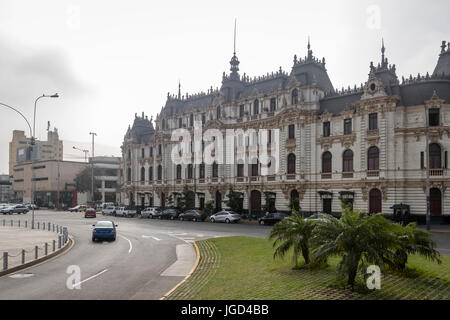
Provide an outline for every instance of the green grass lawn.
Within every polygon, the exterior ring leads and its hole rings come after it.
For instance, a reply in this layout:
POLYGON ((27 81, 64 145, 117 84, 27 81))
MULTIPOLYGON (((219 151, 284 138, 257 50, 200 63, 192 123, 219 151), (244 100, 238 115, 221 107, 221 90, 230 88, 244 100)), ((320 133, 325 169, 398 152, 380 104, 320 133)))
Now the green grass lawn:
MULTIPOLYGON (((340 259, 336 257, 329 260, 329 266, 325 269, 313 272, 307 269, 293 270, 290 255, 283 259, 273 259, 272 241, 267 239, 243 237, 231 237, 206 240, 197 243, 201 254, 199 266, 192 276, 176 290, 169 299, 269 299, 273 300, 282 299, 294 300, 305 299, 450 299, 450 256, 442 256, 442 264, 430 262, 421 257, 415 256, 410 257, 408 265, 408 277, 391 274, 382 274, 381 290, 362 293, 343 288, 336 280, 336 267, 340 259)), ((360 284, 364 283, 361 277, 360 284)))

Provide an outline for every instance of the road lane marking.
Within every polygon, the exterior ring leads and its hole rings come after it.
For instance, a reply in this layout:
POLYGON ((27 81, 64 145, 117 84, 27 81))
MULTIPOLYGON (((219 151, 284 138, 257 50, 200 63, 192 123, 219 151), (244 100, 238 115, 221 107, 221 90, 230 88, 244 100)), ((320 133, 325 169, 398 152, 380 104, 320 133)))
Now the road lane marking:
POLYGON ((118 235, 129 242, 129 247, 130 245, 128 253, 131 253, 132 249, 132 244, 130 240, 125 237, 121 235, 118 235))
POLYGON ((142 235, 143 238, 151 238, 157 241, 161 241, 162 240, 156 237, 152 236, 150 236, 142 235))
POLYGON ((104 270, 88 278, 73 285, 72 284, 72 288, 74 288, 87 281, 91 280, 108 271, 108 269, 104 269, 104 270))

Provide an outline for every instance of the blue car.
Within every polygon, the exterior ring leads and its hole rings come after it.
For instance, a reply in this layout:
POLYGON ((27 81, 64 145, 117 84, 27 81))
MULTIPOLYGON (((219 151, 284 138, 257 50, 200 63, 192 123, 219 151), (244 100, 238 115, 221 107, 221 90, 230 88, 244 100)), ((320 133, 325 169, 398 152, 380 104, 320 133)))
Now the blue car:
POLYGON ((94 227, 92 235, 92 241, 94 242, 99 239, 104 240, 110 240, 115 241, 116 239, 116 227, 119 225, 115 225, 114 222, 110 221, 99 221, 92 227, 94 227))

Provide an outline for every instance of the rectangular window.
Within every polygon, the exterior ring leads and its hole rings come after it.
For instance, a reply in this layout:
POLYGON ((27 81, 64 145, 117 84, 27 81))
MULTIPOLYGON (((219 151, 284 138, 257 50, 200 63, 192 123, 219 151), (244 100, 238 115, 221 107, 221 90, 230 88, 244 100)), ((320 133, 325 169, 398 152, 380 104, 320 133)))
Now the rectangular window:
POLYGON ((420 155, 420 165, 421 169, 425 169, 424 162, 424 152, 421 152, 420 155))
POLYGON ((276 110, 276 98, 271 98, 270 101, 270 111, 273 112, 276 110))
POLYGON ((429 126, 439 126, 440 124, 440 109, 436 108, 432 108, 430 109, 429 110, 429 126))
POLYGON ((269 129, 268 132, 268 143, 272 143, 272 130, 269 129))
POLYGON ((160 143, 158 146, 158 155, 162 155, 162 146, 160 143))
POLYGON ((289 125, 288 130, 288 136, 289 140, 294 139, 295 139, 295 125, 293 124, 291 125, 289 125))
POLYGON ((206 117, 205 113, 202 113, 201 119, 202 123, 202 125, 204 125, 206 121, 206 117))
POLYGON ((178 125, 179 123, 179 128, 182 128, 182 118, 179 118, 178 123, 179 121, 178 125))
POLYGON ((150 157, 153 157, 153 149, 151 146, 149 150, 150 157))
POLYGON ((344 122, 344 135, 347 135, 352 133, 352 119, 345 119, 344 122))
POLYGON ((444 156, 445 157, 444 160, 444 168, 447 169, 448 167, 448 153, 449 152, 445 151, 444 156))
POLYGON ((330 122, 328 121, 323 123, 323 136, 325 137, 329 137, 331 133, 331 131, 330 122))
POLYGON ((373 113, 369 114, 369 130, 377 130, 378 128, 377 118, 378 114, 376 113, 373 113))
POLYGON ((239 177, 243 177, 244 175, 244 164, 237 164, 237 176, 239 177))
POLYGON ((244 117, 244 105, 240 105, 239 108, 239 116, 240 118, 244 117))
POLYGON ((141 158, 145 158, 145 150, 143 147, 141 150, 141 158))

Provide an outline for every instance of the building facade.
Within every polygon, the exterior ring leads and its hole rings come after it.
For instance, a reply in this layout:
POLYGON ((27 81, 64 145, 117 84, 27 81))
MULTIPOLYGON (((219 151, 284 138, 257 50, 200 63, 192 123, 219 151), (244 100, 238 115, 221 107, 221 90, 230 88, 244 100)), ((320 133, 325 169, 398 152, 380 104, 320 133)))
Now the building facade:
MULTIPOLYGON (((222 75, 222 87, 193 95, 168 95, 166 104, 157 115, 154 128, 152 120, 136 115, 133 125, 128 128, 122 145, 123 159, 122 196, 125 202, 146 205, 166 206, 168 197, 177 198, 185 187, 189 189, 196 207, 202 207, 206 201, 213 200, 217 209, 221 208, 230 187, 242 194, 244 207, 253 211, 263 210, 265 191, 275 195, 275 202, 277 210, 288 210, 290 201, 299 198, 301 211, 336 213, 340 212, 342 202, 351 203, 355 209, 373 213, 392 213, 391 207, 396 204, 408 204, 413 215, 426 215, 426 190, 430 190, 430 215, 439 217, 450 213, 448 154, 450 147, 450 43, 443 41, 435 72, 399 79, 396 72, 396 65, 388 63, 383 42, 380 64, 370 64, 368 80, 362 85, 340 90, 335 89, 327 73, 325 59, 316 59, 308 42, 307 55, 303 58, 294 57, 292 69, 289 73, 281 70, 252 79, 245 74, 239 75, 239 62, 235 53, 230 61, 231 73, 222 75), (201 123, 203 132, 216 128, 213 139, 203 137, 200 161, 175 163, 173 157, 181 139, 173 139, 173 134, 180 130, 187 131, 194 144, 201 143, 202 138, 194 138, 196 123, 201 123), (236 134, 233 147, 225 144, 217 150, 217 142, 225 139, 228 130, 243 131, 244 135, 236 134), (268 150, 270 162, 258 160, 262 150, 268 150), (218 153, 230 161, 214 160, 218 153), (206 153, 214 159, 212 163, 205 163, 206 153), (268 138, 262 139, 259 131, 266 131, 268 138), (258 133, 248 134, 252 129, 258 133)), ((188 159, 195 159, 188 151, 188 159)))
POLYGON ((119 189, 120 169, 121 157, 115 157, 97 156, 99 157, 89 158, 90 165, 93 165, 94 175, 94 186, 95 200, 100 200, 103 202, 110 202, 114 203, 119 202, 120 194, 119 189))
POLYGON ((0 203, 8 203, 12 201, 13 199, 13 195, 12 180, 10 176, 6 174, 2 175, 0 175, 0 203))
POLYGON ((32 187, 34 181, 35 187, 34 197, 35 203, 39 206, 51 207, 60 206, 71 206, 77 203, 75 178, 87 165, 86 163, 69 161, 47 160, 23 163, 15 165, 13 171, 13 189, 16 201, 27 203, 31 202, 32 187), (32 166, 36 178, 32 181, 32 166))
POLYGON ((24 131, 14 130, 12 139, 9 145, 9 172, 10 176, 13 176, 13 172, 14 166, 18 163, 22 163, 33 160, 35 161, 46 160, 63 160, 63 141, 59 139, 58 131, 55 127, 53 131, 48 130, 47 135, 47 141, 36 141, 32 152, 30 151, 31 139, 26 136, 24 131))

